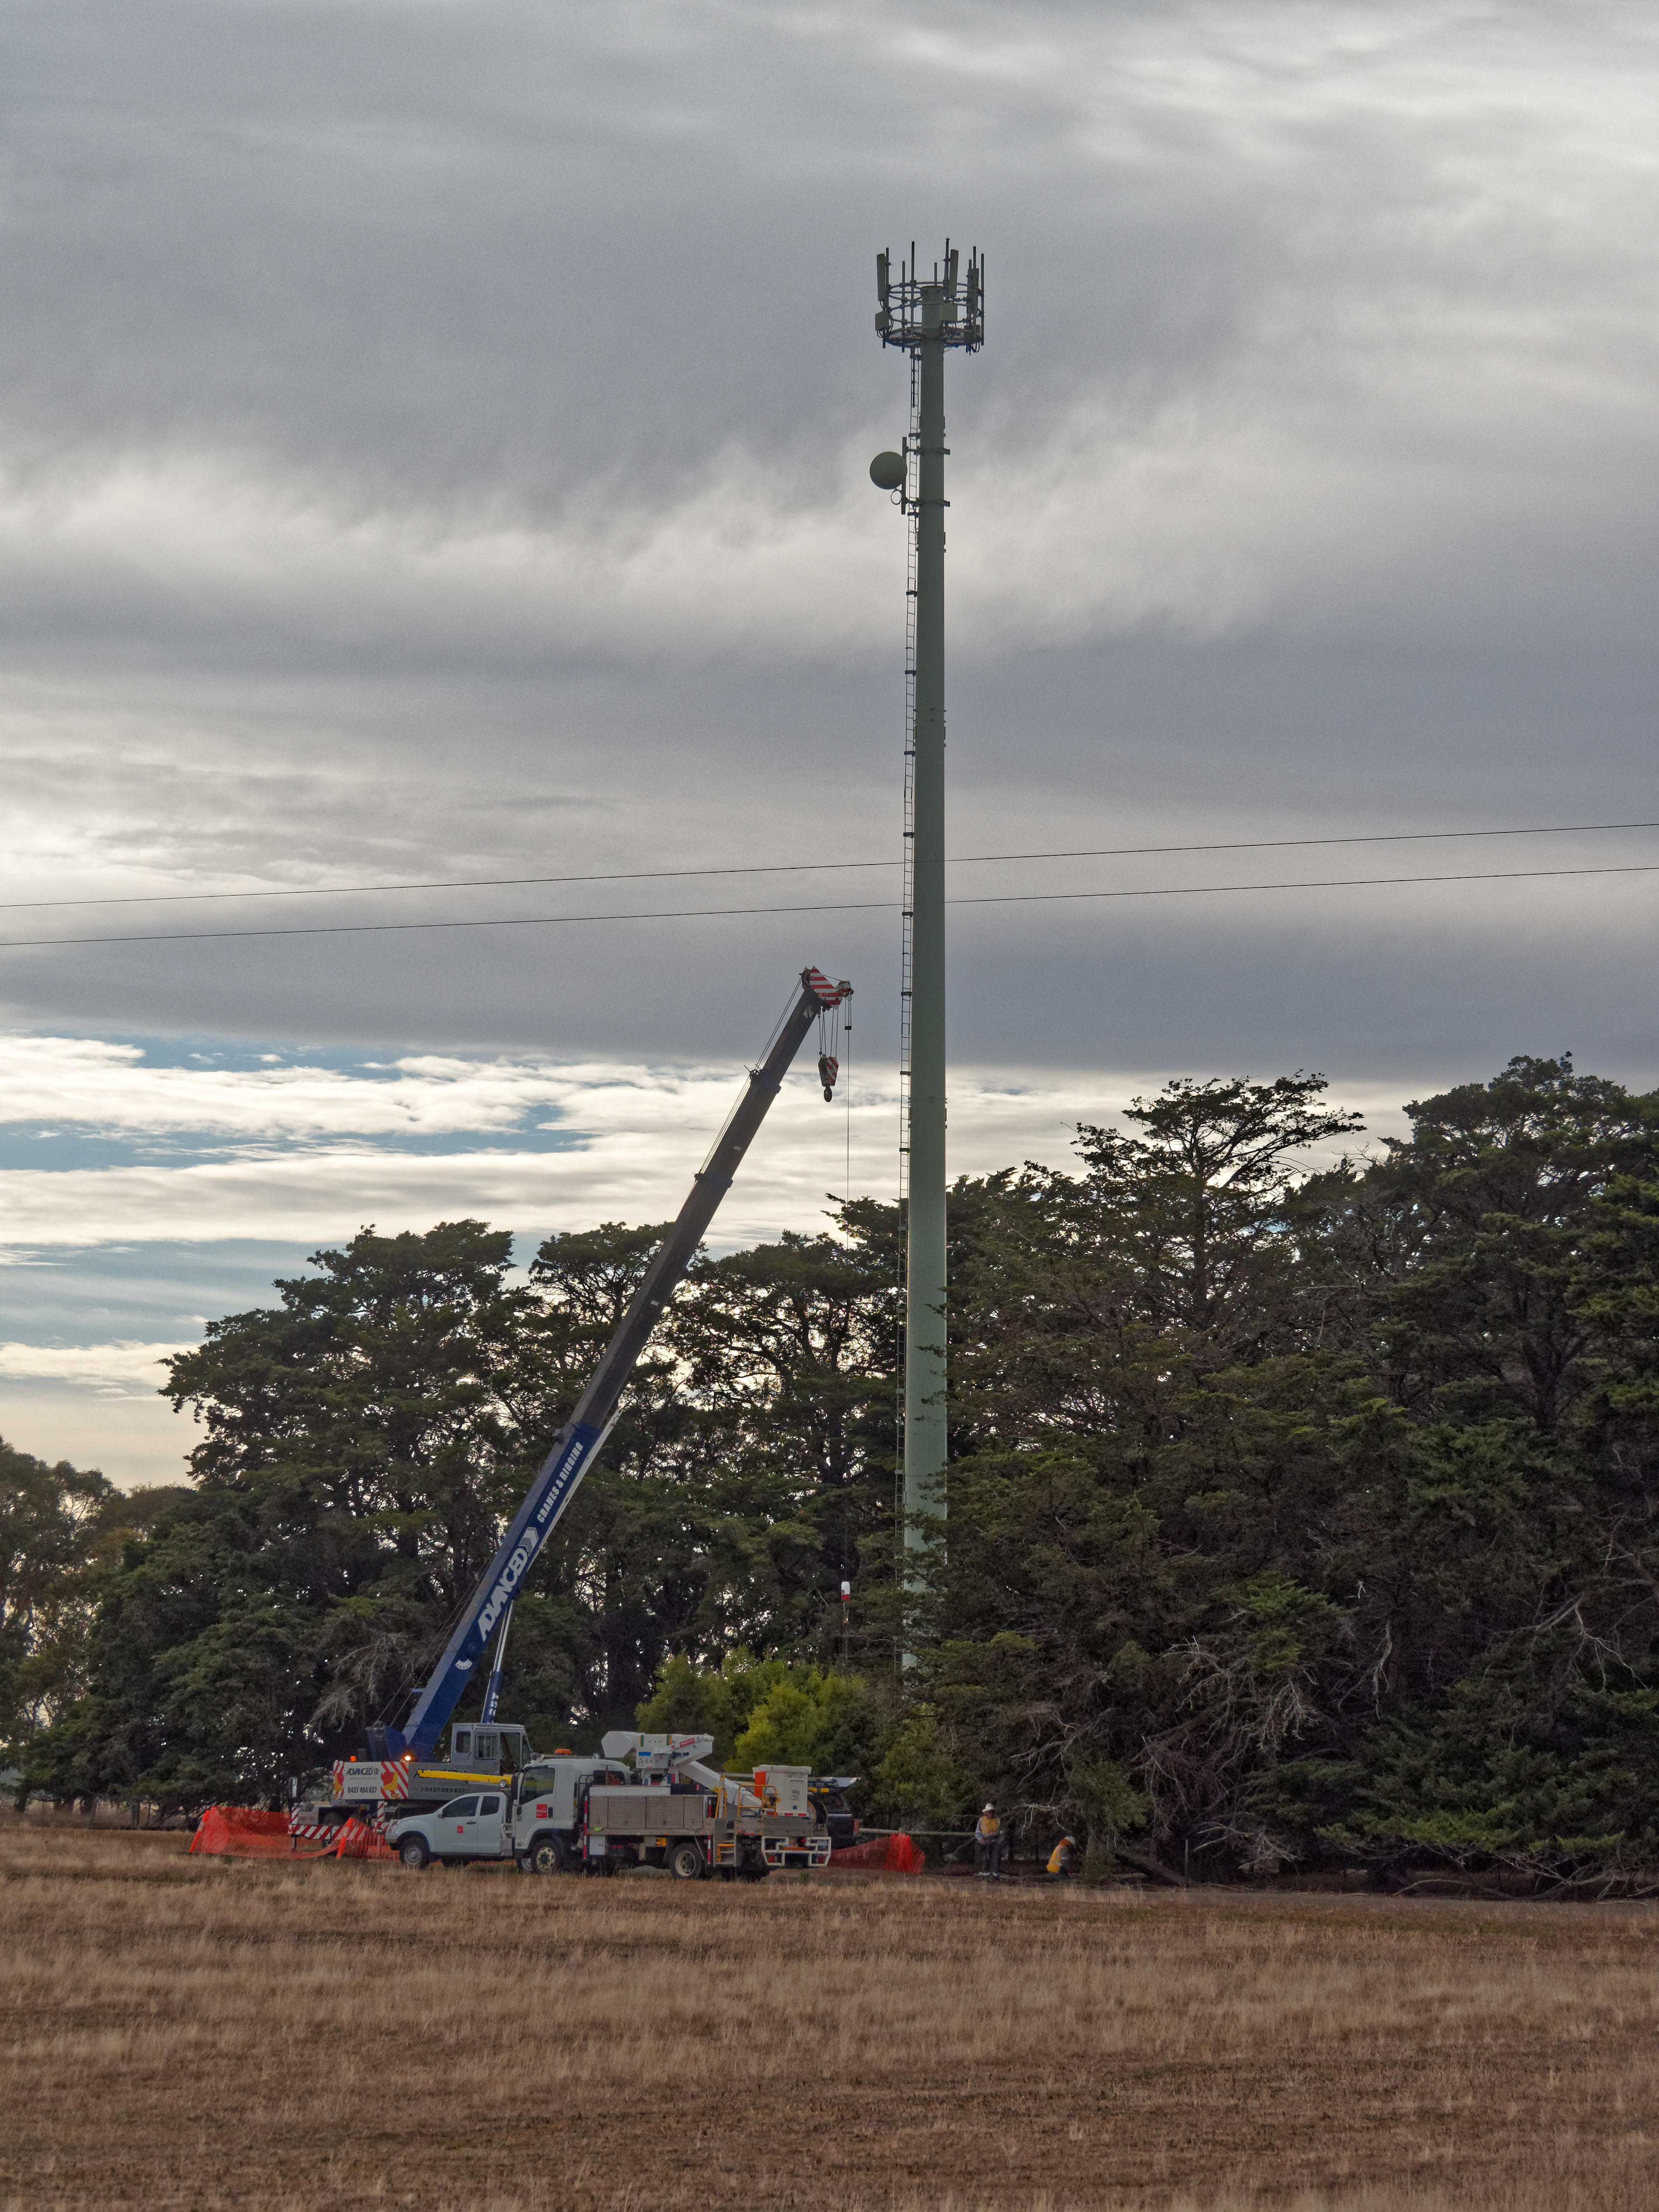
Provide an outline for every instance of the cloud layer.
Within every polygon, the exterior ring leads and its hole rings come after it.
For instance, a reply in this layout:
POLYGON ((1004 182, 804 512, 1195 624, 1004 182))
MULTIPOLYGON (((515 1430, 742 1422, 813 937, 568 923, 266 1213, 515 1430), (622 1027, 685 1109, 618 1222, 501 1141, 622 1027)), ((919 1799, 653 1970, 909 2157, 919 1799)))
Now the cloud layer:
MULTIPOLYGON (((257 1243, 268 1272, 307 1243, 465 1209, 526 1230, 672 1207, 678 1166, 804 959, 854 975, 870 1104, 854 1113, 852 1179, 888 1176, 897 979, 890 873, 826 875, 823 862, 898 856, 903 525, 864 472, 904 426, 905 372, 872 331, 873 251, 973 239, 989 256, 989 343, 949 371, 951 841, 962 854, 1650 817, 1658 665, 1653 472, 1659 449, 1659 26, 1627 7, 1206 0, 992 6, 976 0, 62 0, 0 27, 7 251, 0 267, 0 755, 9 843, 0 939, 771 903, 823 911, 424 934, 0 948, 0 1231, 28 1285, 53 1285, 46 1348, 162 1343, 246 1283, 210 1254, 257 1243), (148 900, 417 879, 749 866, 796 875, 179 905, 148 900), (165 1255, 144 1292, 107 1287, 115 1253, 165 1255)), ((1061 1150, 1066 1121, 1172 1073, 1316 1066, 1369 1105, 1547 1050, 1636 1082, 1659 1079, 1650 976, 1656 879, 1636 876, 957 909, 952 922, 953 1146, 963 1169, 1061 1150)), ((1428 872, 1417 848, 962 866, 958 890, 1127 890, 1428 872)), ((849 1169, 807 1094, 781 1109, 728 1231, 809 1221, 849 1169)), ((1659 860, 1659 837, 1458 847, 1471 870, 1659 860)), ((7 1380, 61 1408, 79 1384, 32 1369, 7 1380)))
MULTIPOLYGON (((11 1037, 0 1059, 0 1246, 25 1255, 111 1245, 250 1239, 283 1245, 344 1239, 367 1222, 390 1232, 461 1214, 481 1215, 528 1238, 608 1218, 665 1218, 675 1213, 741 1085, 738 1070, 418 1058, 392 1066, 151 1065, 139 1048, 73 1039, 11 1037), (76 1146, 96 1148, 97 1164, 76 1164, 76 1146), (29 1164, 40 1147, 51 1147, 52 1165, 29 1164)), ((781 1092, 716 1226, 724 1245, 819 1225, 832 1193, 894 1188, 898 1115, 894 1088, 853 1069, 854 1102, 826 1107, 804 1065, 781 1092)), ((1077 1121, 1114 1110, 1124 1095, 1064 1075, 960 1070, 952 1095, 963 1126, 955 1171, 981 1174, 1037 1152, 1063 1160, 1077 1121)))

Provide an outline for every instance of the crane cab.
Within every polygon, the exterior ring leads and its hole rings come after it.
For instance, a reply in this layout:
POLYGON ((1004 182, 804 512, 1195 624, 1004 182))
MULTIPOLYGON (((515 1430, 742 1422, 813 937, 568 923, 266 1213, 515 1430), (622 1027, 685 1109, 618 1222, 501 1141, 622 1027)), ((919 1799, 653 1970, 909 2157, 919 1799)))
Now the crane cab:
POLYGON ((477 1771, 517 1772, 532 1757, 526 1730, 521 1726, 493 1723, 457 1724, 451 1730, 451 1763, 453 1767, 477 1771))

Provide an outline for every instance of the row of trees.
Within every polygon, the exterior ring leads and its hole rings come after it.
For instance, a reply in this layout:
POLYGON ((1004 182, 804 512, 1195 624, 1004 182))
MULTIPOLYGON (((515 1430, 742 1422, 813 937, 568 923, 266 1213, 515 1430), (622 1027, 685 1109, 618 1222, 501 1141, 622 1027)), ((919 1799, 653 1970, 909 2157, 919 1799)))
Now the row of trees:
MULTIPOLYGON (((838 1206, 833 1231, 700 1262, 659 1335, 618 1426, 514 1618, 512 1708, 542 1742, 629 1723, 712 1728, 721 1747, 864 1776, 867 1810, 933 1825, 957 1820, 983 1792, 1164 1868, 1229 1875, 1320 1863, 1503 1864, 1559 1875, 1659 1865, 1659 1103, 1549 1060, 1520 1059, 1498 1076, 1410 1107, 1412 1136, 1316 1174, 1308 1158, 1355 1133, 1314 1078, 1173 1083, 1112 1128, 1083 1127, 1073 1172, 1030 1166, 956 1186, 951 1204, 950 1540, 932 1592, 907 1606, 893 1571, 894 1415, 902 1218, 873 1200, 838 1206)), ((401 1704, 609 1334, 660 1232, 615 1226, 550 1240, 519 1280, 503 1234, 465 1221, 393 1239, 365 1233, 173 1364, 170 1395, 201 1426, 189 1489, 118 1504, 96 1478, 26 1464, 45 1540, 4 1532, 4 1680, 15 1753, 40 1787, 188 1796, 264 1789, 354 1746, 366 1720, 401 1704)))

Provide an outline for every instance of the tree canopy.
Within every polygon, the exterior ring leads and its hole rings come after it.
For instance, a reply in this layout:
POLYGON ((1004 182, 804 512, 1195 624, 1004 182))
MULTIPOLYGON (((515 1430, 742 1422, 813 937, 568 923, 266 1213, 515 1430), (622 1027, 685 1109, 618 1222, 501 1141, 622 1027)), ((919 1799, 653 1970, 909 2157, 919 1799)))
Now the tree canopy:
MULTIPOLYGON (((951 1199, 949 1543, 931 1591, 913 1603, 895 1583, 893 1511, 902 1215, 871 1199, 841 1204, 825 1232, 700 1259, 653 1342, 603 1457, 549 1546, 516 1612, 507 1695, 537 1742, 591 1741, 618 1722, 709 1729, 723 1758, 795 1759, 860 1778, 866 1809, 938 1826, 992 1793, 1018 1818, 1086 1831, 1094 1856, 1220 1875, 1320 1863, 1506 1865, 1547 1875, 1659 1864, 1659 1564, 1653 1523, 1659 1426, 1659 1105, 1560 1059, 1530 1059, 1407 1108, 1411 1133, 1358 1154, 1319 1076, 1175 1081, 1110 1125, 1084 1124, 1071 1170, 1031 1165, 957 1183, 951 1199)), ((355 1746, 370 1718, 395 1717, 589 1372, 662 1232, 614 1224, 549 1239, 520 1276, 505 1233, 469 1220, 391 1238, 367 1231, 173 1364, 168 1391, 199 1426, 191 1486, 98 1550, 76 1534, 108 1503, 62 1468, 16 1478, 17 1565, 1 1565, 10 1736, 42 1784, 195 1794, 262 1790, 355 1746)))

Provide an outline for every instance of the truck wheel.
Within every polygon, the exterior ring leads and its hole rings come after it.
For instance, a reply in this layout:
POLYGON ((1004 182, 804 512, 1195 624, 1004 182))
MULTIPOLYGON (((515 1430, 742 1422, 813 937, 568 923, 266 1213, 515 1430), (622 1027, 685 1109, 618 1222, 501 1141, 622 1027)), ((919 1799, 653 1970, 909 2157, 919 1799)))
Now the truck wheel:
POLYGON ((563 1871, 565 1863, 563 1850, 557 1837, 542 1834, 533 1840, 524 1863, 529 1872, 537 1875, 555 1875, 563 1871))
POLYGON ((687 1839, 676 1844, 668 1854, 666 1860, 667 1869, 672 1876, 678 1880, 687 1881, 700 1878, 704 1870, 704 1859, 701 1845, 694 1840, 687 1839))
POLYGON ((426 1843, 419 1836, 411 1836, 403 1840, 398 1846, 398 1856, 402 1865, 412 1870, 420 1870, 428 1864, 431 1856, 426 1843))

